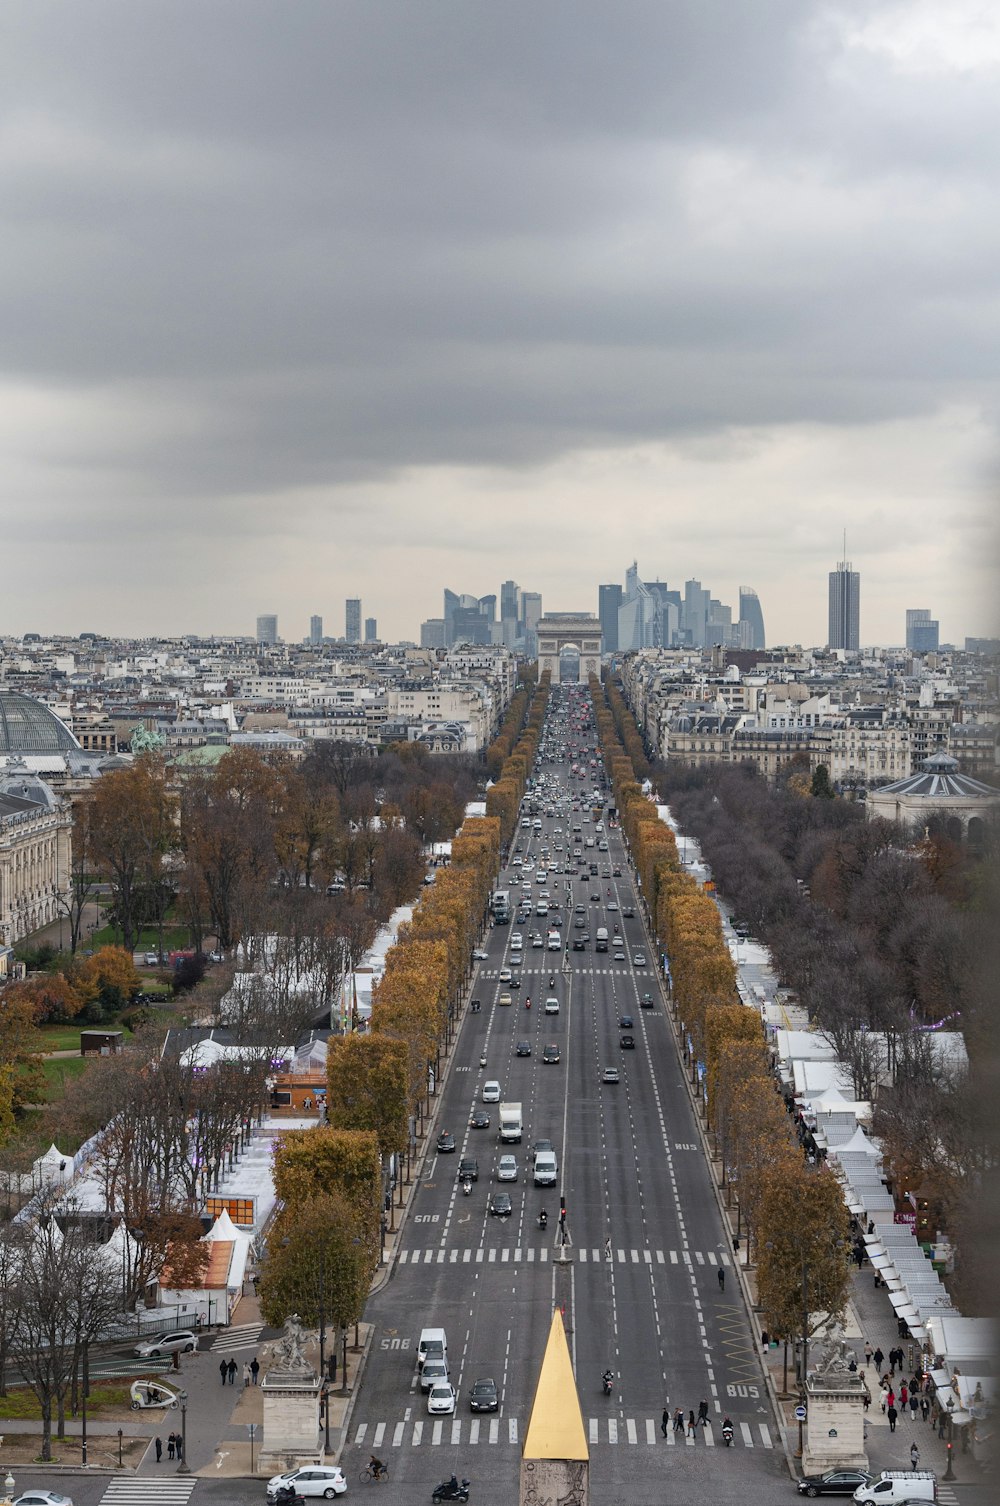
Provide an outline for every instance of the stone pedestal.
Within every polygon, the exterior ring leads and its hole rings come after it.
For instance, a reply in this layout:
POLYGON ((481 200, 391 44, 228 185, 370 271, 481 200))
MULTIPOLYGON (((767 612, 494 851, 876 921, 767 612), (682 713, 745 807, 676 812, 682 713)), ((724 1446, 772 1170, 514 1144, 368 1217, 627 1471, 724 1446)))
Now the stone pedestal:
POLYGON ((269 1370, 262 1381, 263 1423, 260 1462, 261 1472, 277 1473, 304 1464, 322 1462, 323 1457, 320 1428, 321 1379, 315 1372, 269 1370))
POLYGON ((868 1469, 864 1435, 864 1385, 858 1374, 839 1369, 810 1374, 807 1378, 807 1418, 802 1463, 803 1474, 813 1475, 841 1468, 868 1469))
POLYGON ((529 1459, 521 1460, 520 1473, 519 1506, 589 1506, 589 1460, 529 1459))

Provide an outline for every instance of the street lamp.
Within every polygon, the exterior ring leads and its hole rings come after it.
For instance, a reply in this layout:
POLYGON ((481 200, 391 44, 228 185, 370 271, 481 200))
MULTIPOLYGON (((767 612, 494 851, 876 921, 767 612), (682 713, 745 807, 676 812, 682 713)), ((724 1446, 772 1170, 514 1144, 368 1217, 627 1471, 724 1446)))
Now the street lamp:
POLYGON ((178 1393, 181 1407, 181 1459, 176 1472, 182 1474, 187 1474, 191 1472, 187 1461, 186 1440, 186 1421, 188 1393, 183 1389, 178 1393))

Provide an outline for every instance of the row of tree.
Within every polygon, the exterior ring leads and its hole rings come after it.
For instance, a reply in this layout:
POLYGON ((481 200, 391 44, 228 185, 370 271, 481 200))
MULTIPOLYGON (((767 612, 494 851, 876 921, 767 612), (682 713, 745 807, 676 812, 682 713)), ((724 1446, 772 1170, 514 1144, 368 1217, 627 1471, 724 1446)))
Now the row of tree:
MULTIPOLYGON (((443 1040, 450 1035, 468 972, 470 954, 483 923, 500 856, 501 822, 496 815, 468 818, 452 841, 450 865, 437 870, 435 884, 422 891, 412 919, 387 954, 383 975, 374 991, 370 1031, 331 1038, 328 1049, 327 1126, 284 1136, 275 1158, 275 1186, 281 1209, 269 1235, 259 1292, 266 1321, 279 1325, 294 1311, 312 1326, 333 1325, 343 1330, 360 1319, 379 1257, 387 1158, 396 1157, 397 1171, 443 1040)), ((515 697, 491 753, 501 782, 512 777, 508 764, 514 755, 534 757, 537 692, 524 686, 515 697), (510 750, 498 764, 493 755, 504 747, 510 750)))
POLYGON ((703 1108, 716 1145, 728 1199, 737 1191, 741 1234, 745 1232, 749 1258, 758 1264, 758 1291, 770 1333, 809 1336, 828 1315, 841 1316, 848 1300, 849 1218, 840 1185, 828 1168, 807 1166, 776 1085, 759 1016, 738 1002, 735 968, 723 935, 717 905, 681 864, 674 837, 636 778, 647 765, 636 725, 617 691, 591 680, 596 722, 622 825, 643 893, 652 929, 669 960, 672 997, 680 1017, 694 1082, 701 1082, 703 1108))

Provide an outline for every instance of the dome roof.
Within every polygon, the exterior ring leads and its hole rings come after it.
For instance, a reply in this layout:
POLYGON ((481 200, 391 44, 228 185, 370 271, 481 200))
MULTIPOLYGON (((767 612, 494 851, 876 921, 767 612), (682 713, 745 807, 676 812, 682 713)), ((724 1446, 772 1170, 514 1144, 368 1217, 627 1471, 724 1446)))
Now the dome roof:
POLYGON ((70 731, 48 707, 31 697, 19 692, 0 688, 0 757, 7 755, 50 755, 79 749, 79 743, 70 731))

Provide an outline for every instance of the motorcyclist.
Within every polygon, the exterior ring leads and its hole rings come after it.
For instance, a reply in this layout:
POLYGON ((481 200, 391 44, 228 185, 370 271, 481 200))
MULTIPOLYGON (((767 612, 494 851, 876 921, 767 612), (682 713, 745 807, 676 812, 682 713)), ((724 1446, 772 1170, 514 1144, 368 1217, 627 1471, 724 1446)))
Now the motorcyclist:
POLYGON ((463 1193, 467 1196, 471 1194, 471 1178, 465 1177, 462 1184, 463 1189, 463 1193))
POLYGON ((530 996, 525 997, 525 1008, 529 1011, 531 1007, 531 1003, 530 996))
POLYGON ((544 1229, 547 1225, 547 1212, 544 1208, 540 1210, 538 1217, 538 1223, 540 1227, 544 1229))
POLYGON ((726 1416, 723 1421, 722 1426, 722 1434, 725 1441, 732 1438, 734 1430, 733 1424, 730 1418, 726 1416))
POLYGON ((458 1495, 460 1491, 460 1485, 456 1474, 453 1472, 448 1483, 449 1491, 454 1495, 458 1495))
POLYGON ((603 1388, 606 1395, 611 1393, 614 1377, 613 1371, 609 1368, 604 1371, 602 1378, 603 1388))

